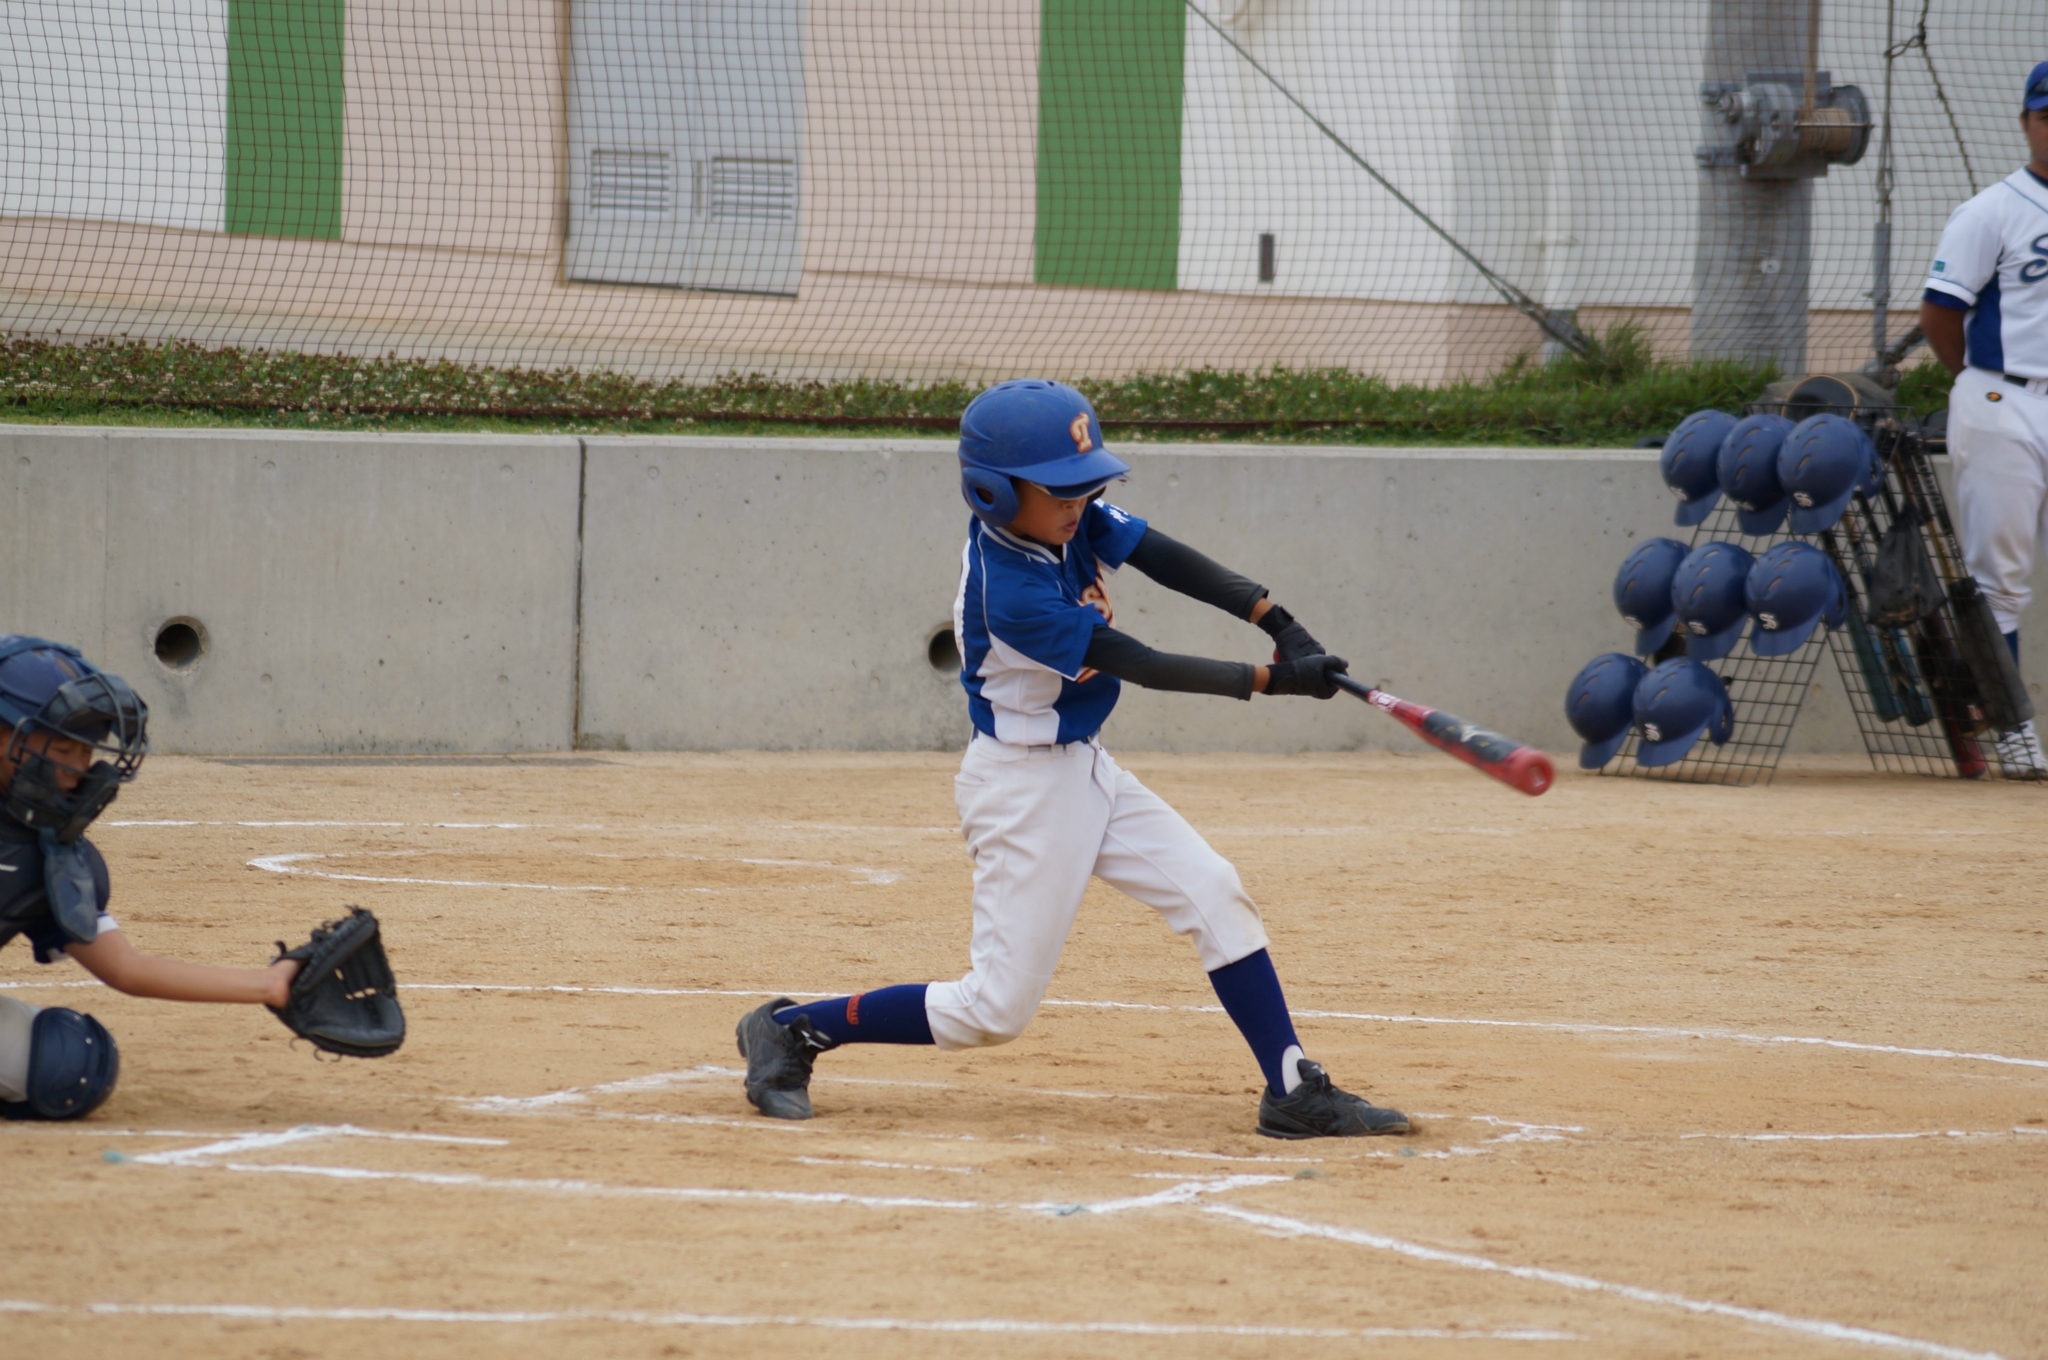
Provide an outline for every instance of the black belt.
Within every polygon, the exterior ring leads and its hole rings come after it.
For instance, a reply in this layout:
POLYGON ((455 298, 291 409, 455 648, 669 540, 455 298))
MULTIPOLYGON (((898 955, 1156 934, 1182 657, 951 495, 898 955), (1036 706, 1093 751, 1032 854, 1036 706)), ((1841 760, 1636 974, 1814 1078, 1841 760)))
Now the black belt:
POLYGON ((2006 382, 2021 386, 2027 386, 2039 380, 2031 379, 2008 373, 2002 373, 1998 375, 2006 382))

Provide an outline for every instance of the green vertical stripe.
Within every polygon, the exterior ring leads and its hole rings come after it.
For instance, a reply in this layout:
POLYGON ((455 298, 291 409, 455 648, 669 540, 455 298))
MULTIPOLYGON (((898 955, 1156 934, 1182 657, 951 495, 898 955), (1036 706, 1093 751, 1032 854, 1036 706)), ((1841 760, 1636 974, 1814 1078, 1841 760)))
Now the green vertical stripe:
POLYGON ((1035 277, 1039 283, 1170 290, 1176 287, 1181 197, 1181 132, 1186 14, 1182 0, 1042 0, 1035 253, 1035 277))
POLYGON ((343 138, 344 0, 229 0, 225 227, 229 233, 327 239, 340 239, 343 138))

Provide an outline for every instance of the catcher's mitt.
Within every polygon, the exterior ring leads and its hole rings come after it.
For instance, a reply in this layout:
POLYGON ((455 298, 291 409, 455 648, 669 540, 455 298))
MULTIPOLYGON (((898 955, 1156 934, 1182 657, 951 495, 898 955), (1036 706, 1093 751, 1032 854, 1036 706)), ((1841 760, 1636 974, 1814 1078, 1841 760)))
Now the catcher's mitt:
POLYGON ((290 950, 278 941, 278 957, 301 961, 285 1006, 270 1008, 288 1028, 320 1049, 342 1055, 373 1058, 387 1055, 400 1047, 406 1030, 393 973, 381 942, 377 918, 367 910, 351 906, 349 916, 319 925, 308 942, 290 950))

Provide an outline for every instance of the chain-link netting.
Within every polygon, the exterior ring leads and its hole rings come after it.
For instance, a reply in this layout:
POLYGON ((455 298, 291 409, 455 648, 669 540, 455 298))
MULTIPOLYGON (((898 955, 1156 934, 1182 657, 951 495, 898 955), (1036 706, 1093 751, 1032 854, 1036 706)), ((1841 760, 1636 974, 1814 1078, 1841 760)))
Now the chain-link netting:
POLYGON ((2027 68, 2048 53, 2048 6, 2022 0, 1428 0, 1403 5, 1313 0, 73 0, 0 0, 0 326, 14 338, 178 340, 201 346, 591 370, 694 383, 729 374, 976 382, 1023 373, 1101 379, 1195 370, 1344 369, 1419 384, 1496 371, 1518 354, 1571 352, 1631 321, 1663 357, 1738 357, 1792 372, 1859 367, 1874 355, 1873 293, 1905 331, 1940 229, 1952 207, 2026 161, 2017 117, 2027 68))

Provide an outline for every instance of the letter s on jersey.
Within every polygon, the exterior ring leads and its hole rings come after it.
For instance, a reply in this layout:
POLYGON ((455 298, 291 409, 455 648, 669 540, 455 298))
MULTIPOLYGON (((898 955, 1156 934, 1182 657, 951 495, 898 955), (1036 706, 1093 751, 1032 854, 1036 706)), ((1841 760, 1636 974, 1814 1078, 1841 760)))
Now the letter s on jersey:
POLYGON ((2036 258, 2025 263, 2018 271, 2019 282, 2030 284, 2048 276, 2048 232, 2031 241, 2031 252, 2036 258))

